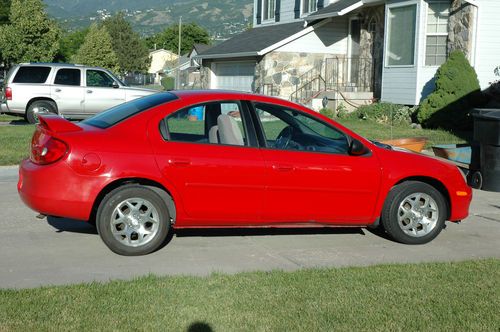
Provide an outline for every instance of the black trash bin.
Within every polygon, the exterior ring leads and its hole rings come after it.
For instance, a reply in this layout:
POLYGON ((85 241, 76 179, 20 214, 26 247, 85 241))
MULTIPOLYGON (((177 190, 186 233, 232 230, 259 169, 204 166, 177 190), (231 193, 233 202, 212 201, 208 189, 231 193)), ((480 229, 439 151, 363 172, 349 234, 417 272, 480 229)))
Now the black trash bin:
POLYGON ((480 160, 479 164, 480 172, 477 176, 482 177, 482 185, 481 189, 491 191, 500 192, 500 109, 477 109, 473 111, 474 123, 474 140, 478 142, 480 147, 480 160))

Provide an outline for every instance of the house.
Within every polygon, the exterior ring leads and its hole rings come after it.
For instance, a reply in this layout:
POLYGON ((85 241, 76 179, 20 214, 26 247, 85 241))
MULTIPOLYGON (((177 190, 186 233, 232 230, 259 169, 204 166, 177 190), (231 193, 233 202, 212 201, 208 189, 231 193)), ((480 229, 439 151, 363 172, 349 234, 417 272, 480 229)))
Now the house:
POLYGON ((181 72, 181 85, 183 89, 199 89, 203 87, 201 77, 200 70, 201 64, 199 63, 198 54, 209 49, 210 45, 197 43, 193 45, 191 52, 187 53, 186 60, 180 68, 181 72))
POLYGON ((446 59, 450 51, 458 49, 463 51, 476 70, 482 88, 486 88, 495 79, 494 70, 500 63, 500 38, 496 35, 500 28, 500 1, 495 0, 259 0, 254 0, 253 28, 198 54, 198 59, 202 64, 201 76, 204 87, 258 92, 303 102, 310 102, 315 98, 366 100, 376 98, 385 101, 415 106, 434 89, 433 78, 437 69, 446 59))
POLYGON ((170 51, 163 49, 159 49, 150 52, 149 56, 151 59, 151 63, 147 73, 154 75, 154 84, 161 84, 161 79, 164 74, 164 69, 171 65, 173 66, 177 64, 178 55, 170 51))

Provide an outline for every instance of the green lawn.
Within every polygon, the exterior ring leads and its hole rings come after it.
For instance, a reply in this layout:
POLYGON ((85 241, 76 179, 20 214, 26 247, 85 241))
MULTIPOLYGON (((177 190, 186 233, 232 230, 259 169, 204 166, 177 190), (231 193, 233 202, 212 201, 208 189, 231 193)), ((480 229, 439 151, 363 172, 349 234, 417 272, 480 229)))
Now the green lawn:
POLYGON ((19 122, 25 120, 21 117, 18 117, 4 114, 0 114, 0 122, 9 122, 14 121, 19 122))
MULTIPOLYGON (((436 144, 457 143, 462 143, 466 141, 465 139, 443 130, 417 129, 413 129, 408 126, 396 126, 391 129, 390 126, 373 122, 355 119, 340 119, 340 123, 360 134, 366 138, 379 140, 406 137, 419 137, 421 136, 429 138, 428 147, 436 144)), ((29 143, 34 130, 34 126, 24 125, 26 126, 0 126, 0 165, 7 165, 18 164, 20 160, 29 155, 29 143)), ((175 130, 192 133, 204 133, 204 126, 203 122, 197 121, 189 121, 182 119, 171 119, 168 124, 175 130)), ((278 126, 273 126, 275 122, 265 122, 264 124, 268 131, 276 135, 280 132, 282 128, 278 126)), ((467 138, 471 136, 469 132, 461 136, 467 138)), ((3 114, 0 118, 8 119, 3 114)), ((16 122, 21 118, 13 118, 16 122)))
POLYGON ((233 275, 214 274, 208 277, 145 277, 130 281, 115 281, 103 284, 97 283, 69 286, 19 290, 0 290, 0 331, 97 330, 187 331, 193 324, 216 331, 478 331, 497 331, 500 326, 500 260, 478 260, 468 262, 378 266, 361 268, 315 269, 292 272, 256 272, 233 275))
POLYGON ((34 130, 35 126, 31 125, 21 125, 19 126, 0 126, 0 165, 9 165, 18 164, 23 159, 29 155, 30 143, 34 130))

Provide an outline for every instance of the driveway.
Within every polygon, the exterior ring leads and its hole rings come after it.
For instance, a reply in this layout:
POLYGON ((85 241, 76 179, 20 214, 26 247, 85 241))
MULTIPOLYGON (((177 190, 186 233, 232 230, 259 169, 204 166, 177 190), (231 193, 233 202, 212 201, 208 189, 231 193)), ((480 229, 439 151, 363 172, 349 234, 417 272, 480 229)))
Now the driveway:
POLYGON ((103 244, 93 228, 86 223, 54 218, 39 220, 35 218, 35 214, 20 201, 16 191, 17 168, 2 167, 0 171, 0 211, 4 211, 0 218, 0 288, 20 288, 117 279, 129 279, 151 273, 158 275, 205 275, 215 272, 235 273, 245 271, 282 269, 287 270, 316 267, 361 266, 376 264, 466 260, 489 257, 500 257, 500 193, 476 191, 471 210, 471 216, 460 224, 451 224, 430 244, 418 246, 401 245, 365 229, 355 228, 348 229, 268 230, 204 230, 177 231, 165 248, 147 256, 137 257, 124 257, 114 254, 103 244))

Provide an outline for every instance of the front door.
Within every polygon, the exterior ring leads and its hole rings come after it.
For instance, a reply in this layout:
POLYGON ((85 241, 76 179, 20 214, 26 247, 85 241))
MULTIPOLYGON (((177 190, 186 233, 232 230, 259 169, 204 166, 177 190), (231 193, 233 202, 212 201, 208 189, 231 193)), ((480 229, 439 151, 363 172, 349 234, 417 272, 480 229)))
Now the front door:
POLYGON ((348 63, 348 82, 352 83, 355 86, 359 86, 360 64, 360 49, 361 27, 361 23, 359 17, 354 17, 349 20, 349 34, 348 63))
POLYGON ((228 226, 236 226, 242 223, 256 225, 260 223, 264 186, 265 166, 259 149, 250 143, 246 121, 247 115, 238 101, 222 101, 201 104, 182 109, 166 117, 162 122, 164 139, 154 146, 158 165, 167 182, 172 183, 181 198, 186 217, 176 223, 178 227, 187 227, 211 225, 228 226))
POLYGON ((86 87, 84 91, 85 99, 85 113, 89 114, 89 115, 101 112, 112 107, 125 102, 126 100, 126 94, 125 90, 120 88, 112 77, 102 70, 92 69, 88 69, 85 76, 86 80, 86 87))
POLYGON ((380 167, 377 158, 371 155, 363 156, 352 156, 348 154, 349 140, 343 133, 329 125, 298 111, 267 104, 256 104, 255 108, 265 136, 266 148, 262 149, 263 157, 266 163, 269 180, 266 187, 263 218, 271 222, 307 222, 361 224, 372 221, 380 180, 380 167))

